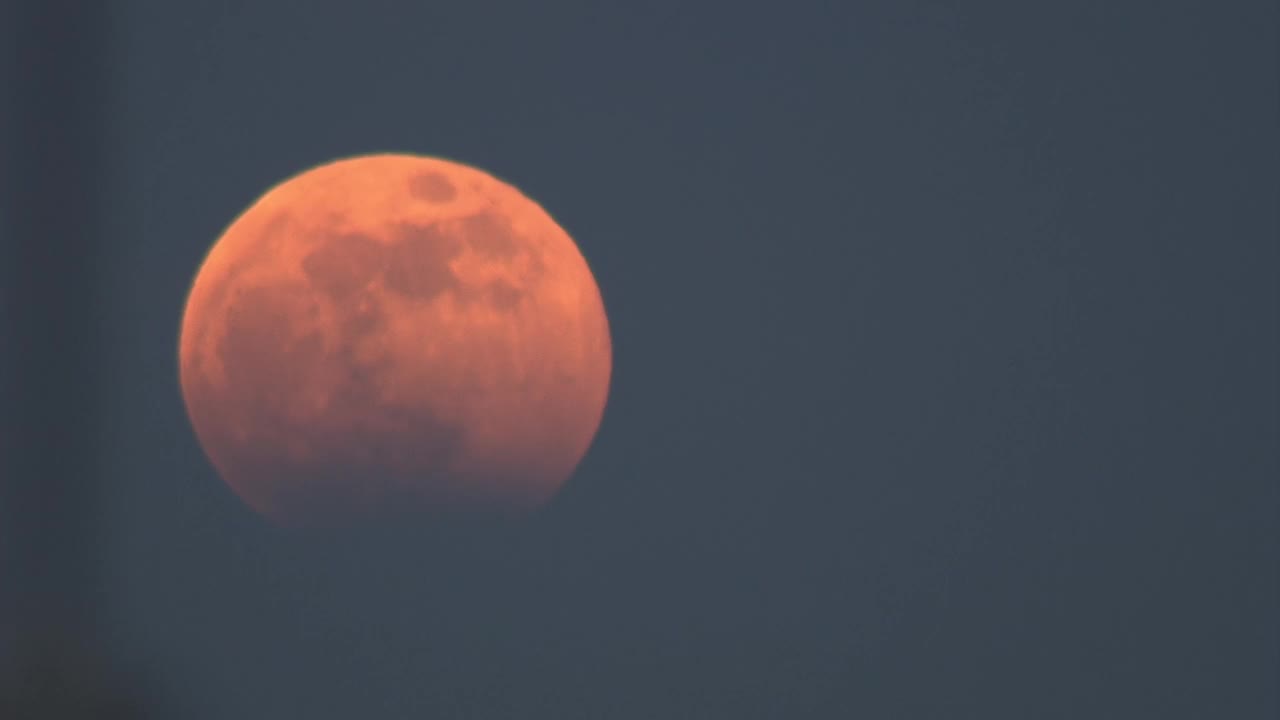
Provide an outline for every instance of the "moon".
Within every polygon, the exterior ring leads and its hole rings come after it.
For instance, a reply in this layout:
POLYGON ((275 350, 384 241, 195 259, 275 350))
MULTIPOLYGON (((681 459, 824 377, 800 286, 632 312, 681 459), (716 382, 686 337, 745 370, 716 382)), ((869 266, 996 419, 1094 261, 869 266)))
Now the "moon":
POLYGON ((271 188, 238 217, 212 247, 194 279, 182 318, 179 353, 180 383, 188 415, 201 446, 221 477, 247 505, 278 525, 332 525, 409 515, 528 512, 548 502, 578 466, 599 429, 607 398, 613 361, 609 327, 599 288, 577 245, 549 214, 516 188, 476 168, 434 157, 381 154, 342 159, 310 169, 271 188))

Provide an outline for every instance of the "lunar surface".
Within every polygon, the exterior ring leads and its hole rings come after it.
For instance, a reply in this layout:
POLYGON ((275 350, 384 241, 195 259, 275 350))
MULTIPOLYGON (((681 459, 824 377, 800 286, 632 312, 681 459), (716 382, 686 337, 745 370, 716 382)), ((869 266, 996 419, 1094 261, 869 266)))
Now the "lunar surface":
POLYGON ((270 190, 234 221, 210 251, 193 283, 182 322, 179 358, 182 391, 197 438, 220 475, 250 507, 283 525, 330 525, 412 514, 528 511, 548 501, 579 465, 597 430, 606 404, 612 362, 609 329, 601 297, 591 271, 572 239, 541 207, 509 185, 475 168, 439 159, 405 155, 372 155, 331 162, 295 176, 270 190))

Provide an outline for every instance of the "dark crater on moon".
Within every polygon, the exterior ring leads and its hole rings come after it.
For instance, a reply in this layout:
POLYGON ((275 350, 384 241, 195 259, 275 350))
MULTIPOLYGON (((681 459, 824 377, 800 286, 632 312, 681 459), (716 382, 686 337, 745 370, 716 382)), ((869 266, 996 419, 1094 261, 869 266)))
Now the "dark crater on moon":
POLYGON ((434 203, 447 203, 456 197, 457 191, 453 184, 444 174, 433 171, 427 171, 414 176, 409 182, 409 191, 412 196, 423 201, 434 203))

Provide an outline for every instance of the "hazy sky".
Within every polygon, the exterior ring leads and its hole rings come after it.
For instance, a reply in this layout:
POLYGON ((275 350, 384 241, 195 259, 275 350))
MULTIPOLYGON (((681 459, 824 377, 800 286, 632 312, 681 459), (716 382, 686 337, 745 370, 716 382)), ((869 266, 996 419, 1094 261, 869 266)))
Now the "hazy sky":
POLYGON ((293 718, 1273 718, 1280 712, 1277 322, 1277 10, 1273 2, 930 2, 895 0, 781 3, 155 2, 115 4, 104 72, 107 302, 98 309, 110 379, 103 411, 97 602, 113 657, 141 671, 184 719, 293 718), (315 536, 276 531, 251 514, 214 474, 188 428, 176 377, 177 335, 185 293, 203 256, 228 222, 267 187, 319 161, 382 149, 442 155, 490 170, 541 202, 575 238, 595 272, 612 322, 615 362, 611 400, 595 446, 554 506, 529 523, 315 536))

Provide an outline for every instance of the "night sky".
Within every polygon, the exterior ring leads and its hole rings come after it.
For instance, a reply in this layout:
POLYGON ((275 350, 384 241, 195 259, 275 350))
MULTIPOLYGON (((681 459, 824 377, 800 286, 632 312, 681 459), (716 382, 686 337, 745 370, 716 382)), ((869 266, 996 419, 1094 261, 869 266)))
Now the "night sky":
MULTIPOLYGON (((17 395, 92 449, 68 452, 91 472, 72 473, 95 512, 60 516, 74 532, 40 550, 73 565, 47 592, 78 592, 95 643, 173 719, 387 718, 781 719, 794 718, 1272 718, 1280 714, 1280 462, 1277 13, 1274 2, 932 2, 893 0, 782 3, 154 2, 112 3, 89 92, 100 152, 90 167, 20 137, 11 157, 46 168, 34 188, 68 187, 103 203, 95 217, 66 206, 43 219, 14 205, 18 239, 51 264, 19 286, 70 299, 40 232, 96 217, 95 302, 61 309, 96 345, 65 365, 26 361, 21 341, 3 342, 13 386, 54 388, 17 395), (322 533, 278 530, 255 515, 218 479, 188 425, 176 374, 182 303, 202 258, 229 222, 268 187, 317 163, 380 150, 457 158, 509 181, 543 205, 574 237, 597 277, 611 321, 615 374, 597 441, 561 495, 541 514, 520 522, 466 521, 322 533), (91 416, 69 392, 89 381, 99 395, 91 416)), ((36 488, 39 469, 16 463, 10 479, 36 488)), ((28 176, 7 174, 18 198, 28 176)), ((28 428, 23 409, 5 420, 28 428)))

